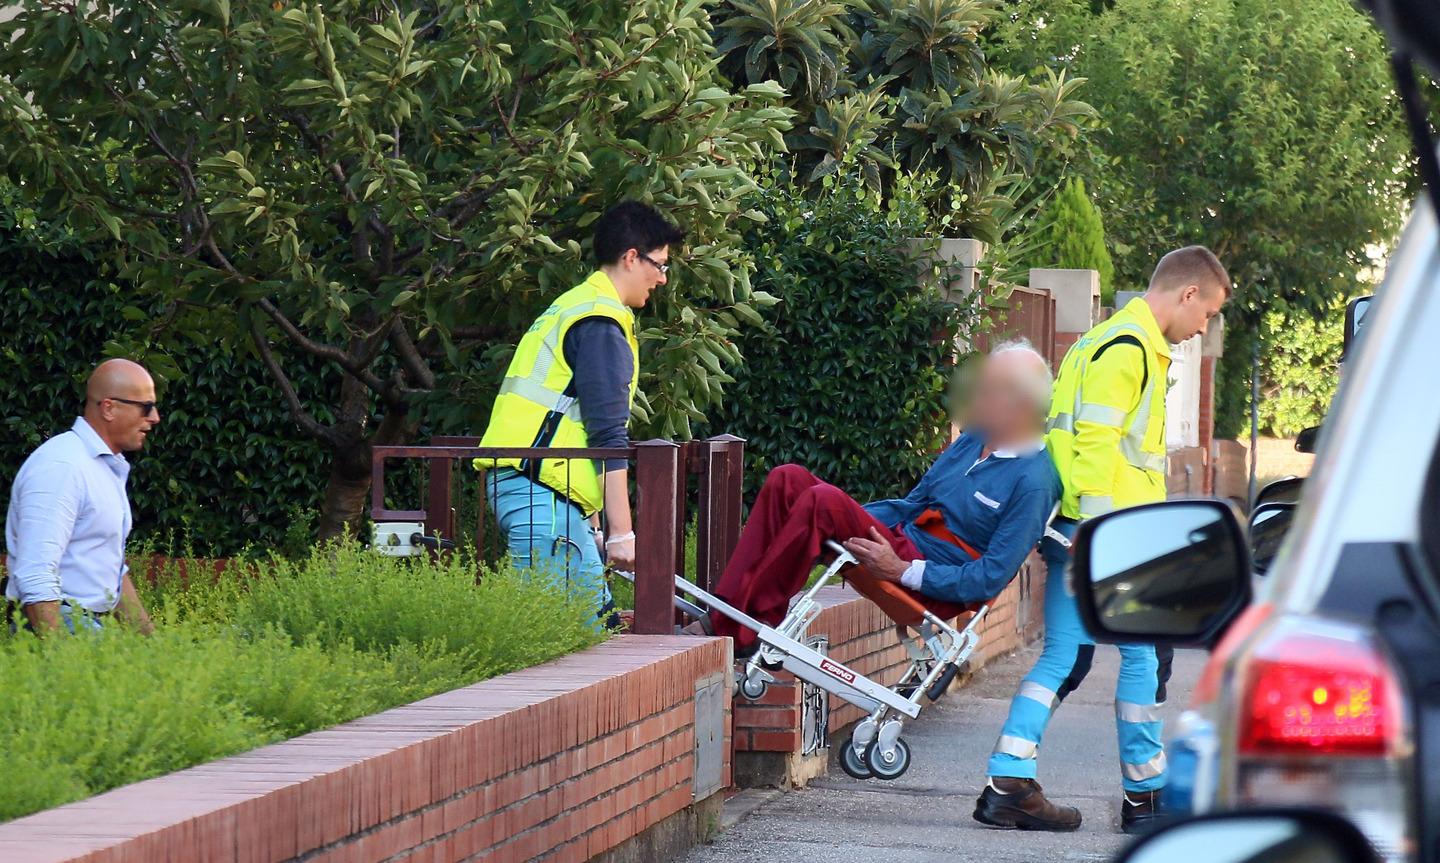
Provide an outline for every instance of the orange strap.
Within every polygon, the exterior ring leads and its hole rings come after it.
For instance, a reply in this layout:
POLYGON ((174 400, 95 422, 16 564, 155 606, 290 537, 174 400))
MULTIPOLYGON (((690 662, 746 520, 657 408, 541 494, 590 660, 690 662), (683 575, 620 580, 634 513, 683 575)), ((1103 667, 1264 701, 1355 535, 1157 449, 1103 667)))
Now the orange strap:
POLYGON ((966 552, 973 560, 982 557, 978 551, 948 528, 941 513, 934 509, 926 509, 915 520, 916 527, 932 536, 956 546, 966 552))

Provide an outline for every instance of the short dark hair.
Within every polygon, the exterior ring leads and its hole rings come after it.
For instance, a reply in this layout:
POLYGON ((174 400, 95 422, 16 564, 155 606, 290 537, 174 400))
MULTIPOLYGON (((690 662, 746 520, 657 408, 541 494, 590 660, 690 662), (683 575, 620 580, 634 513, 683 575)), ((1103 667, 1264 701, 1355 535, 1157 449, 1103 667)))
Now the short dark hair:
POLYGON ((600 265, 616 264, 631 248, 643 254, 648 254, 664 247, 680 243, 684 237, 683 231, 667 220, 654 208, 639 201, 628 200, 615 205, 601 216, 595 226, 593 242, 595 257, 600 265))
POLYGON ((1149 286, 1151 290, 1167 291, 1179 289, 1195 283, 1205 289, 1210 283, 1222 289, 1227 299, 1231 296, 1231 280, 1225 268, 1211 250, 1201 245, 1191 245, 1171 251, 1161 258, 1150 280, 1149 286))

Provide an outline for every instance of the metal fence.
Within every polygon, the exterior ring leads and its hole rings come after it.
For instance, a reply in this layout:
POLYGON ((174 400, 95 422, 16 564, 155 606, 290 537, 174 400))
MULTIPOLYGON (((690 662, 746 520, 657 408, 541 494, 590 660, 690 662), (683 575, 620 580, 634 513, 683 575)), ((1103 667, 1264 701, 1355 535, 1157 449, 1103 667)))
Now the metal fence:
POLYGON ((487 517, 482 472, 469 469, 473 459, 625 459, 631 463, 635 496, 634 523, 637 536, 634 633, 669 634, 675 624, 673 576, 678 573, 708 589, 716 583, 738 540, 741 522, 744 440, 727 434, 705 440, 680 443, 661 440, 641 441, 628 448, 608 449, 481 447, 477 437, 435 437, 427 446, 378 446, 373 449, 371 516, 377 522, 404 521, 424 522, 427 535, 458 541, 463 529, 457 522, 457 500, 468 485, 462 477, 473 476, 476 502, 473 535, 476 548, 485 548, 487 517), (386 506, 386 463, 397 460, 421 460, 427 465, 424 509, 391 509, 386 506), (693 504, 697 552, 693 571, 688 571, 685 544, 693 504), (456 484, 458 464, 462 481, 456 484))

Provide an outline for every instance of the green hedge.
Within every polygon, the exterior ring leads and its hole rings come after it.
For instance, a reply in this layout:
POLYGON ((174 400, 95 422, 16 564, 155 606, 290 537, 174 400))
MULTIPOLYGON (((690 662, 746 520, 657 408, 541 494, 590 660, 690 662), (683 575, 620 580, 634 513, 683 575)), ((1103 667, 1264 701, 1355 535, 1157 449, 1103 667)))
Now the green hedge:
POLYGON ((749 330, 739 343, 745 359, 718 410, 712 412, 711 428, 747 438, 746 481, 752 494, 770 468, 786 462, 800 463, 863 501, 904 491, 928 466, 949 432, 943 397, 951 352, 950 337, 962 323, 964 311, 943 301, 934 286, 921 286, 921 272, 909 251, 909 239, 927 234, 927 215, 902 184, 886 207, 856 172, 827 177, 819 194, 807 197, 785 180, 763 183, 754 205, 769 220, 746 235, 758 265, 751 284, 783 300, 770 313, 765 331, 749 330))
POLYGON ((321 728, 544 661, 592 645, 604 637, 586 623, 587 609, 541 583, 525 581, 511 570, 491 571, 475 586, 475 567, 457 555, 439 563, 381 558, 352 544, 323 547, 298 561, 274 560, 205 584, 192 568, 188 588, 174 565, 162 573, 157 585, 142 587, 159 627, 150 639, 112 625, 98 636, 0 639, 0 723, 8 739, 0 763, 0 820, 7 820, 117 787, 321 728))
MULTIPOLYGON (((7 326, 0 328, 0 458, 0 512, 7 504, 11 484, 25 456, 48 437, 69 427, 83 408, 83 383, 90 369, 107 355, 107 344, 122 334, 154 346, 141 360, 159 377, 162 422, 142 453, 135 454, 129 489, 138 539, 181 531, 206 555, 232 555, 247 545, 300 549, 311 540, 310 512, 317 506, 329 466, 323 450, 299 432, 260 361, 221 345, 166 342, 163 309, 136 304, 129 292, 110 282, 101 266, 89 260, 64 238, 22 226, 0 193, 0 297, 7 326)), ((294 361, 291 372, 306 382, 301 391, 314 392, 338 385, 315 366, 294 361)), ((322 404, 311 407, 324 417, 322 404)))

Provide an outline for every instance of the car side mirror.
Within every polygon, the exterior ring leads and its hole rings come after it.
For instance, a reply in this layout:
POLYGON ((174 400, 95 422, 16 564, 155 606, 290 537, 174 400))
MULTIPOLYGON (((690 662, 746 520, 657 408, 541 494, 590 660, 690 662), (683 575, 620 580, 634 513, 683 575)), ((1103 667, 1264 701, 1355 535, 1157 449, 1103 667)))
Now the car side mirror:
POLYGON ((1208 863, 1379 863, 1380 857, 1357 828, 1339 815, 1316 810, 1285 809, 1267 810, 1262 809, 1204 815, 1170 824, 1138 840, 1120 855, 1116 863, 1176 863, 1180 861, 1204 861, 1208 863))
POLYGON ((1293 522, 1296 506, 1292 503, 1268 502, 1255 508, 1251 513, 1249 534, 1252 570, 1257 574, 1263 575, 1268 572, 1293 522))
POLYGON ((1256 498, 1251 504, 1252 511, 1267 503, 1298 503, 1303 489, 1304 478, 1289 477, 1268 483, 1257 493, 1256 498))
POLYGON ((1346 305, 1341 361, 1346 361, 1356 347, 1373 300, 1373 295, 1355 298, 1346 305))
POLYGON ((1098 641, 1108 643, 1133 642, 1193 646, 1211 646, 1251 599, 1251 570, 1245 533, 1237 510, 1230 502, 1210 499, 1191 499, 1155 503, 1119 510, 1081 522, 1073 542, 1072 584, 1084 625, 1098 641))
POLYGON ((1311 454, 1315 453, 1318 445, 1318 441, 1321 430, 1321 426, 1317 426, 1304 429, 1297 436, 1294 445, 1296 451, 1302 453, 1311 454))

